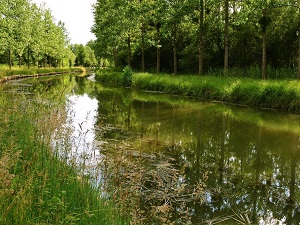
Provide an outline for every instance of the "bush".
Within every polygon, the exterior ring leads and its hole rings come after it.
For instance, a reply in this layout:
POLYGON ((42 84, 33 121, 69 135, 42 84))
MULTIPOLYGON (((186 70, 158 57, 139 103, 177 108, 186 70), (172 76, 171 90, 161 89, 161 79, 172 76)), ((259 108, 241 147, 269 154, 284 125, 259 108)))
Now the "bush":
POLYGON ((123 86, 128 87, 130 87, 132 83, 132 75, 133 73, 130 67, 128 66, 126 66, 123 70, 122 82, 123 86))

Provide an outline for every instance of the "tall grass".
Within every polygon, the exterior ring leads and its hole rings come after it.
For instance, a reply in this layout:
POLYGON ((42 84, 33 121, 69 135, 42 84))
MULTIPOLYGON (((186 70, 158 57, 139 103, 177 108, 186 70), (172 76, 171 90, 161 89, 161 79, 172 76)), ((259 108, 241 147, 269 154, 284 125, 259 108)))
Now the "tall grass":
POLYGON ((84 172, 72 160, 60 152, 62 148, 67 154, 70 149, 68 138, 68 130, 61 125, 66 123, 66 107, 61 104, 47 102, 42 98, 38 100, 29 99, 22 95, 8 96, 0 92, 0 173, 0 224, 119 224, 123 224, 118 211, 112 203, 108 200, 101 199, 101 193, 98 186, 94 185, 90 180, 91 174, 84 172), (53 143, 60 136, 59 148, 53 143))
MULTIPOLYGON (((135 73, 133 75, 132 88, 150 91, 162 92, 176 95, 180 95, 209 100, 213 100, 237 104, 246 105, 262 108, 278 109, 296 112, 300 112, 300 89, 299 82, 296 80, 281 79, 283 80, 265 80, 249 78, 235 77, 227 76, 229 77, 209 76, 195 76, 189 75, 173 76, 164 74, 135 73)), ((121 85, 122 75, 121 73, 113 72, 98 72, 96 77, 98 81, 112 84, 121 85)))
MULTIPOLYGON (((261 68, 259 67, 248 67, 240 68, 236 67, 234 68, 230 68, 228 72, 228 77, 244 78, 261 79, 261 68)), ((270 79, 297 79, 297 75, 296 68, 276 68, 268 67, 267 70, 267 78, 270 79)), ((207 75, 214 76, 223 77, 224 75, 224 69, 210 69, 207 75)))

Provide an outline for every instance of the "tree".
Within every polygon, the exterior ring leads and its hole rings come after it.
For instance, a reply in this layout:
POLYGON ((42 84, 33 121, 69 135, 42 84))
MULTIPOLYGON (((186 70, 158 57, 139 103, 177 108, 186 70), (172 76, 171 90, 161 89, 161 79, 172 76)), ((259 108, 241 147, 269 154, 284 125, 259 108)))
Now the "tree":
POLYGON ((275 0, 264 0, 262 1, 251 1, 252 7, 256 10, 262 14, 260 14, 259 23, 261 28, 262 42, 262 58, 261 69, 262 79, 266 79, 267 75, 267 29, 271 22, 270 12, 275 5, 275 0))
POLYGON ((224 39, 224 47, 225 51, 224 56, 224 73, 226 77, 228 74, 229 56, 229 0, 224 0, 224 4, 225 22, 224 39))
POLYGON ((295 1, 289 0, 264 0, 260 1, 250 0, 243 1, 237 0, 191 0, 187 1, 171 0, 138 0, 132 1, 124 0, 120 1, 114 0, 98 0, 94 7, 94 13, 95 23, 92 29, 97 38, 95 42, 95 50, 97 57, 113 61, 116 66, 124 66, 129 64, 144 71, 149 68, 158 71, 171 71, 175 74, 181 70, 201 74, 209 70, 222 69, 226 75, 229 67, 261 67, 261 76, 264 80, 267 76, 267 64, 273 67, 293 67, 297 59, 297 51, 298 47, 294 46, 298 39, 294 32, 299 29, 295 19, 299 12, 287 8, 295 8, 295 1), (285 23, 286 19, 289 24, 285 23))
POLYGON ((76 44, 71 47, 72 51, 75 56, 75 66, 84 66, 88 67, 91 66, 95 66, 97 63, 97 61, 93 50, 87 45, 85 46, 81 44, 76 44))
POLYGON ((26 0, 14 0, 16 1, 9 0, 5 0, 1 1, 1 5, 2 13, 1 11, 2 24, 4 32, 3 38, 4 42, 2 45, 9 53, 9 65, 11 70, 12 64, 12 55, 14 51, 21 53, 24 49, 24 42, 23 38, 26 39, 27 28, 28 24, 26 19, 25 22, 25 29, 21 33, 20 31, 21 27, 20 26, 25 18, 21 17, 26 15, 26 12, 24 12, 28 3, 26 0), (24 36, 23 32, 25 32, 24 36))
POLYGON ((95 23, 92 28, 92 32, 94 33, 97 38, 98 46, 103 51, 101 55, 105 56, 109 56, 109 55, 113 56, 113 59, 115 66, 118 66, 118 51, 121 46, 124 39, 124 28, 122 22, 122 18, 123 20, 122 14, 124 16, 123 12, 118 12, 119 9, 122 9, 122 2, 114 0, 98 0, 93 6, 93 10, 95 23))
POLYGON ((300 80, 300 0, 297 1, 298 15, 298 21, 299 25, 298 30, 298 61, 297 76, 298 80, 300 80))
POLYGON ((171 40, 172 38, 173 52, 173 72, 175 76, 178 72, 178 27, 179 27, 182 20, 188 9, 189 9, 186 1, 178 0, 172 0, 170 1, 166 1, 164 2, 165 6, 164 5, 165 11, 165 22, 168 27, 169 30, 173 30, 170 32, 172 35, 171 40))
POLYGON ((204 29, 204 25, 203 27, 204 21, 204 0, 200 0, 199 9, 200 13, 199 14, 199 34, 198 41, 199 45, 198 47, 199 57, 198 74, 201 75, 203 74, 203 59, 204 39, 203 41, 204 35, 203 33, 204 29))

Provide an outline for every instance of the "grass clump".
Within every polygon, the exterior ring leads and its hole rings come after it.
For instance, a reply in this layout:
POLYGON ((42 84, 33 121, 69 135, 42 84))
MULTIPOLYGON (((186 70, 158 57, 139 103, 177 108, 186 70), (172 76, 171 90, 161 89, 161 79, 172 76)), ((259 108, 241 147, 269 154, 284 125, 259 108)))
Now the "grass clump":
POLYGON ((68 140, 68 131, 61 125, 66 123, 66 106, 59 104, 49 103, 41 98, 40 100, 29 100, 24 96, 16 95, 12 98, 4 93, 0 93, 0 141, 0 224, 117 224, 121 224, 121 220, 118 212, 111 202, 101 198, 101 193, 98 187, 91 182, 91 174, 85 172, 83 168, 79 168, 76 163, 69 155, 70 148, 68 140), (60 151, 64 148, 65 154, 60 151))
MULTIPOLYGON (((166 74, 134 73, 132 79, 132 87, 136 89, 158 92, 162 92, 172 94, 204 99, 209 100, 213 100, 237 104, 246 105, 262 108, 278 109, 296 112, 300 112, 300 89, 298 81, 285 79, 279 80, 264 80, 258 79, 237 77, 201 76, 202 77, 189 75, 173 76, 166 74)), ((98 81, 116 85, 122 85, 122 76, 120 72, 102 71, 97 71, 96 78, 98 81)))

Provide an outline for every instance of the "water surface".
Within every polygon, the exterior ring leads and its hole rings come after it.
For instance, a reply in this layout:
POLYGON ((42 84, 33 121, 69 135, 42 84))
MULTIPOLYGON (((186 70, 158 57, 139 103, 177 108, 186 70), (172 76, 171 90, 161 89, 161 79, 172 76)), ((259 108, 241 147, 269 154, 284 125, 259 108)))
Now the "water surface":
MULTIPOLYGON (((178 183, 194 188, 201 179, 205 184, 204 194, 205 203, 192 200, 186 202, 190 221, 194 224, 222 224, 245 224, 246 220, 256 224, 300 224, 299 189, 299 179, 300 115, 290 114, 283 112, 261 110, 231 106, 217 103, 204 102, 166 95, 141 92, 134 92, 128 89, 108 88, 96 83, 92 78, 82 78, 71 76, 59 76, 40 80, 32 79, 13 83, 4 87, 7 94, 26 93, 31 93, 27 98, 33 100, 40 90, 45 91, 41 86, 46 87, 49 94, 47 101, 56 101, 53 96, 63 95, 68 109, 69 125, 74 128, 70 139, 76 152, 87 152, 86 159, 96 168, 97 160, 101 160, 101 155, 105 155, 108 145, 103 143, 129 144, 138 150, 140 155, 160 157, 170 159, 173 167, 180 171, 178 183)), ((175 210, 172 214, 173 219, 180 217, 175 210)), ((116 155, 121 155, 120 151, 116 151, 116 155)))

